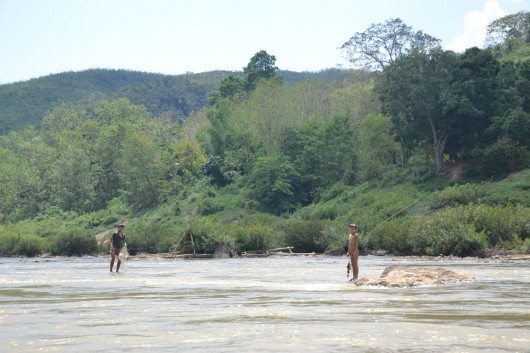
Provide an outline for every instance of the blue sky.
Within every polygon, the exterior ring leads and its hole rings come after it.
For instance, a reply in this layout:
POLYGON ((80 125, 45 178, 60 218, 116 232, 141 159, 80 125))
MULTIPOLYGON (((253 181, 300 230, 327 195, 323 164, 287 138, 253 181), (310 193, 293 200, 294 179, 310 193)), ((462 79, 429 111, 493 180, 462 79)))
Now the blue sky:
POLYGON ((444 48, 459 51, 477 45, 482 46, 487 24, 497 17, 530 9, 530 0, 101 0, 0 0, 0 84, 26 80, 55 73, 96 68, 125 69, 168 74, 217 70, 242 70, 257 51, 264 50, 277 58, 276 65, 281 69, 297 71, 315 71, 335 67, 350 67, 338 48, 354 34, 366 30, 370 25, 398 17, 415 30, 420 30, 442 40, 444 48))

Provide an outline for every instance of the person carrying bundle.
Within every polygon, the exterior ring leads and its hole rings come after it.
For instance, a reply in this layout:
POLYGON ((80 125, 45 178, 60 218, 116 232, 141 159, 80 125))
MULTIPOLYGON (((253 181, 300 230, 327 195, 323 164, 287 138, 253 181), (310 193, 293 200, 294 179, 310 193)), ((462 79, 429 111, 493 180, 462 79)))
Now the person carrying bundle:
POLYGON ((117 263, 116 272, 118 272, 120 268, 121 263, 120 254, 122 248, 127 245, 125 241, 124 225, 119 223, 117 232, 113 232, 109 242, 110 244, 111 259, 110 264, 110 272, 113 272, 113 268, 115 260, 117 259, 117 263))

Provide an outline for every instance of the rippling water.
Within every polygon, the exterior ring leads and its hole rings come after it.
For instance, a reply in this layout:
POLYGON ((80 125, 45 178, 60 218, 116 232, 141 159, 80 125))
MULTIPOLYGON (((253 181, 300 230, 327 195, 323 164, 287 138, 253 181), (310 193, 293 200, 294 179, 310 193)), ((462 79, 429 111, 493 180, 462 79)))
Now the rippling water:
POLYGON ((378 277, 387 265, 440 266, 475 276, 477 281, 449 285, 406 288, 358 288, 346 282, 346 257, 301 257, 213 260, 128 260, 119 274, 108 272, 108 257, 37 260, 0 258, 0 352, 323 352, 530 352, 530 263, 493 260, 428 260, 369 256, 360 258, 360 277, 378 277))

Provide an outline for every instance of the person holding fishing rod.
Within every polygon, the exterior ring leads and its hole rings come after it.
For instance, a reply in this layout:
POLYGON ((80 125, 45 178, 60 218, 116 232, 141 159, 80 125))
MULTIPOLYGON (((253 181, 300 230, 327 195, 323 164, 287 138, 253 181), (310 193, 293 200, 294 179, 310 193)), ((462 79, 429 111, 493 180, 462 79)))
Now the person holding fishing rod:
POLYGON ((356 281, 358 278, 358 274, 359 270, 358 266, 359 248, 359 237, 357 233, 357 228, 356 224, 349 224, 349 233, 348 250, 347 254, 350 258, 350 262, 348 265, 352 267, 353 272, 353 276, 352 281, 356 281))

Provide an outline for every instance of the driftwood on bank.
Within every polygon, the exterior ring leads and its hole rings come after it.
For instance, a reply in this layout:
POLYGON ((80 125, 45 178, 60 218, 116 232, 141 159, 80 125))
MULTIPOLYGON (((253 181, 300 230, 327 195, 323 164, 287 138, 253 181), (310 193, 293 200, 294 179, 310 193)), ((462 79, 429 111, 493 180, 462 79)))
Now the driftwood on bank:
POLYGON ((153 254, 141 253, 128 257, 133 260, 136 259, 207 259, 212 258, 216 259, 245 257, 248 258, 293 256, 316 256, 316 252, 304 253, 298 253, 291 251, 295 248, 291 246, 286 247, 263 250, 246 251, 239 253, 239 254, 225 245, 220 245, 215 250, 213 254, 200 254, 195 252, 191 253, 181 253, 175 250, 167 253, 161 253, 153 254))
POLYGON ((142 253, 130 256, 129 255, 129 259, 135 260, 136 259, 199 259, 212 258, 214 254, 198 254, 194 253, 190 254, 176 254, 172 252, 170 253, 162 253, 150 254, 142 253))
POLYGON ((241 253, 241 257, 259 257, 280 256, 315 256, 316 254, 315 252, 307 253, 296 253, 292 251, 294 248, 292 245, 287 247, 277 248, 265 250, 251 251, 246 251, 241 253))

